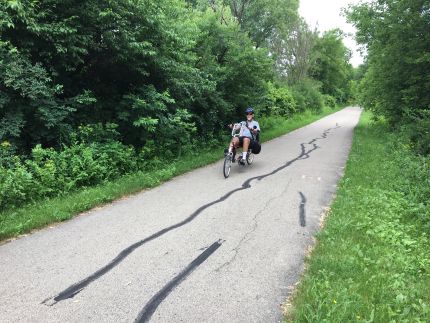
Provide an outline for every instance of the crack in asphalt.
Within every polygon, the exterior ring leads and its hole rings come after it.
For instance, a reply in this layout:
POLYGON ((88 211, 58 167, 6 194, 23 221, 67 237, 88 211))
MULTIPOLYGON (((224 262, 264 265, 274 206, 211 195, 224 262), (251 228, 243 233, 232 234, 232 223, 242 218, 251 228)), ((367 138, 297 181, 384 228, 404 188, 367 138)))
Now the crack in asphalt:
POLYGON ((173 230, 183 226, 191 222, 201 213, 206 209, 216 204, 223 202, 236 192, 250 188, 252 181, 256 180, 260 181, 265 178, 273 175, 288 167, 297 161, 309 158, 311 153, 319 148, 314 142, 321 139, 325 139, 330 132, 330 131, 340 127, 337 124, 336 127, 326 129, 320 137, 312 139, 313 148, 306 151, 305 143, 301 143, 301 153, 295 158, 286 162, 285 164, 264 175, 257 176, 247 179, 240 187, 230 191, 218 199, 200 207, 182 221, 161 230, 135 243, 124 249, 110 262, 82 280, 72 285, 53 297, 49 297, 40 303, 51 307, 61 301, 72 298, 80 292, 87 286, 111 270, 135 250, 145 244, 173 230))
POLYGON ((306 225, 306 215, 305 208, 307 200, 305 196, 302 192, 299 192, 301 199, 301 201, 299 207, 299 213, 300 225, 303 227, 307 226, 306 225))
POLYGON ((321 136, 322 137, 319 137, 315 138, 308 142, 308 144, 312 144, 318 140, 325 139, 326 139, 328 135, 331 130, 334 130, 341 127, 337 122, 336 125, 336 126, 332 128, 326 129, 321 136))
POLYGON ((243 243, 249 241, 250 237, 251 234, 255 232, 258 226, 258 216, 262 214, 269 207, 270 203, 284 195, 288 188, 291 181, 292 180, 290 180, 286 187, 283 190, 280 194, 270 199, 265 203, 264 207, 254 214, 253 219, 252 219, 254 223, 251 230, 247 231, 236 246, 231 250, 234 251, 234 255, 231 257, 232 258, 214 270, 218 272, 223 268, 230 265, 230 264, 234 262, 236 258, 243 243))
POLYGON ((164 300, 179 284, 208 258, 221 246, 224 241, 219 240, 210 246, 202 253, 196 258, 183 270, 166 284, 162 289, 151 298, 140 312, 135 321, 139 323, 148 322, 157 308, 164 300))

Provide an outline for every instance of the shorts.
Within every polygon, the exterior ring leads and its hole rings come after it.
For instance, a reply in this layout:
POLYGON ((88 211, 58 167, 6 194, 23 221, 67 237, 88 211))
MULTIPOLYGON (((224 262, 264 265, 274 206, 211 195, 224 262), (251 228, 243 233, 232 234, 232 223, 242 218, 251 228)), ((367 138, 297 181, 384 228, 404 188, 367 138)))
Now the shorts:
MULTIPOLYGON (((259 154, 261 150, 261 146, 260 143, 252 139, 251 139, 249 147, 249 149, 251 149, 253 154, 259 154)), ((243 147, 243 139, 247 137, 239 137, 239 147, 243 147)))

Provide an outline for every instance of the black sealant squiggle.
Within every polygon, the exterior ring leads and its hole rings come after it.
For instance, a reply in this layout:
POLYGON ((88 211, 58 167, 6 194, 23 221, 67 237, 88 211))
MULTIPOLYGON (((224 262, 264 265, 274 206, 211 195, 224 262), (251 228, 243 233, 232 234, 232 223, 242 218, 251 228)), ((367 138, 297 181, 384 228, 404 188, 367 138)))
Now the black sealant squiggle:
POLYGON ((135 321, 139 323, 144 322, 148 322, 151 317, 156 310, 160 303, 171 293, 173 289, 177 286, 190 274, 199 266, 221 246, 222 242, 221 239, 213 244, 209 247, 195 259, 182 271, 177 275, 170 281, 156 294, 151 298, 141 311, 135 321))
POLYGON ((301 199, 300 205, 299 208, 299 213, 300 225, 303 227, 307 226, 306 225, 306 215, 305 208, 307 200, 305 196, 302 192, 299 192, 301 199))
POLYGON ((42 304, 52 306, 59 302, 73 297, 85 288, 85 287, 105 274, 115 267, 130 254, 135 250, 146 243, 151 241, 169 232, 185 225, 192 221, 201 213, 206 209, 214 205, 222 202, 228 199, 232 195, 237 192, 251 187, 251 182, 255 180, 260 181, 265 178, 271 176, 288 167, 297 161, 309 158, 311 153, 319 148, 314 142, 318 140, 326 138, 329 132, 332 130, 341 127, 337 125, 336 127, 327 129, 323 132, 322 137, 315 138, 307 144, 313 144, 313 149, 306 150, 305 143, 301 143, 301 153, 295 158, 287 162, 269 173, 247 179, 241 186, 227 193, 218 199, 202 206, 196 210, 190 215, 182 221, 161 230, 131 245, 119 253, 112 261, 84 279, 70 286, 55 296, 44 300, 42 304))

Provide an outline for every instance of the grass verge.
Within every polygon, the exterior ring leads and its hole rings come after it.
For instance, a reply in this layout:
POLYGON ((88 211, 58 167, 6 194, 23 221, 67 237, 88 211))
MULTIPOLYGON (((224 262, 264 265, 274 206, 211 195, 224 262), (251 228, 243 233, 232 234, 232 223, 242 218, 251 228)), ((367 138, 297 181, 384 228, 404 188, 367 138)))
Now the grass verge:
POLYGON ((390 133, 383 122, 374 123, 367 112, 362 115, 361 120, 355 131, 355 136, 347 167, 323 230, 318 234, 315 248, 307 260, 307 268, 297 290, 293 293, 291 305, 287 306, 286 321, 301 322, 430 322, 430 159, 413 155, 408 146, 395 134, 390 133))
MULTIPOLYGON (((67 220, 79 213, 112 201, 121 197, 138 192, 144 189, 153 187, 176 176, 205 165, 215 162, 221 158, 224 147, 217 147, 206 150, 200 150, 196 154, 186 155, 162 168, 147 172, 138 172, 134 174, 125 176, 115 181, 80 190, 70 194, 36 202, 21 208, 0 212, 0 241, 43 227, 52 223, 67 220)), ((263 131, 261 140, 266 141, 287 133, 317 120, 336 111, 335 109, 326 108, 321 112, 317 114, 306 112, 288 119, 280 117, 270 117, 258 120, 263 131)))

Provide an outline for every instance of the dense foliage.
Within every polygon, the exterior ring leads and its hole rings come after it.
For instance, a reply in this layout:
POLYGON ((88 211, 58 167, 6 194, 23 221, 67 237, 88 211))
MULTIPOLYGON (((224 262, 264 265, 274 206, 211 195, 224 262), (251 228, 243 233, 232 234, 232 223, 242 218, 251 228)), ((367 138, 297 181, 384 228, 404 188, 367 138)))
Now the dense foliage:
POLYGON ((111 122, 117 124, 123 141, 141 147, 150 140, 174 140, 193 131, 196 124, 201 134, 218 128, 221 121, 233 117, 235 107, 242 107, 253 102, 264 89, 265 81, 271 78, 271 62, 265 50, 255 50, 250 39, 240 32, 231 15, 210 10, 195 13, 187 8, 183 2, 174 0, 158 1, 134 1, 101 1, 45 1, 41 2, 27 1, 6 2, 1 27, 1 129, 0 138, 9 140, 22 150, 28 150, 38 143, 52 147, 64 141, 69 142, 68 133, 81 124, 111 122))
POLYGON ((385 116, 391 124, 397 127, 401 126, 409 132, 413 143, 417 151, 424 154, 430 153, 430 35, 430 2, 426 0, 374 0, 351 8, 349 12, 349 18, 358 28, 357 39, 367 49, 368 57, 365 75, 360 85, 361 101, 364 106, 379 115, 385 116))
POLYGON ((334 47, 324 45, 316 31, 312 31, 298 16, 298 0, 217 0, 166 0, 64 1, 0 0, 0 207, 10 207, 45 196, 51 196, 85 186, 93 185, 146 167, 160 160, 176 158, 202 145, 209 146, 218 143, 224 132, 225 125, 242 117, 245 107, 251 105, 262 115, 289 116, 307 110, 320 111, 324 104, 345 103, 348 91, 344 89, 345 82, 338 82, 328 89, 329 77, 346 74, 335 69, 349 66, 345 48, 338 37, 334 47), (329 72, 315 73, 328 69, 319 66, 327 63, 331 50, 336 60, 329 72), (324 61, 315 53, 321 50, 328 52, 324 61))

